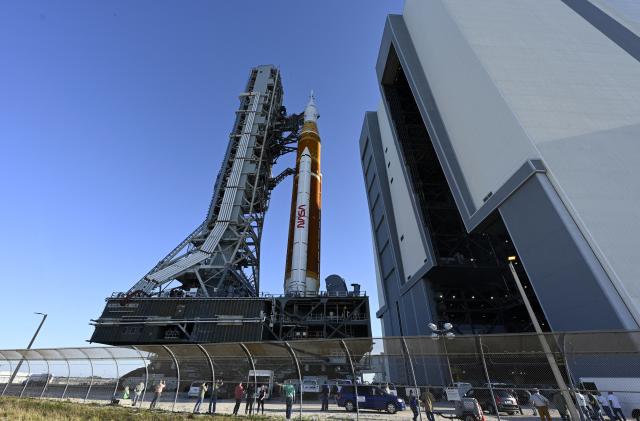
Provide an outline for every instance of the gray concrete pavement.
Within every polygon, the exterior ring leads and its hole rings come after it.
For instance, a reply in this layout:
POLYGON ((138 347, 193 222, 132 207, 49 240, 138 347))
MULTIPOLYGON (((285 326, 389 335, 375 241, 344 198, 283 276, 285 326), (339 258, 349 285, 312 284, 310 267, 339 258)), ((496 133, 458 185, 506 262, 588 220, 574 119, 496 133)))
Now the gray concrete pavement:
MULTIPOLYGON (((308 419, 327 420, 356 420, 356 414, 345 411, 344 408, 338 407, 334 402, 330 402, 329 412, 320 412, 320 401, 304 401, 302 411, 302 416, 308 419)), ((405 411, 401 411, 395 414, 370 410, 361 410, 359 420, 374 420, 407 421, 413 418, 412 411, 408 407, 405 411)), ((264 416, 285 417, 285 403, 278 399, 266 401, 264 416)), ((523 408, 524 415, 515 415, 511 416, 504 414, 499 415, 502 421, 540 421, 539 416, 532 416, 532 408, 523 408)), ((435 407, 436 412, 442 412, 445 416, 436 415, 436 421, 447 421, 446 415, 453 416, 453 406, 445 402, 438 402, 435 407)), ((179 399, 175 407, 175 411, 186 412, 192 411, 195 404, 195 399, 179 399)), ((235 403, 231 400, 218 400, 216 412, 222 414, 231 414, 235 403)), ((173 403, 164 400, 158 405, 158 409, 170 410, 173 403)), ((208 401, 201 406, 202 419, 209 416, 205 413, 208 409, 208 401)), ((485 414, 486 421, 498 421, 497 416, 485 414)), ((299 413, 299 404, 296 403, 293 408, 293 416, 297 417, 299 413)), ((561 421, 557 411, 551 410, 552 419, 561 421)), ((244 415, 245 403, 241 403, 239 415, 244 415)), ((148 396, 142 407, 148 408, 150 400, 148 396)), ((422 420, 427 421, 426 415, 422 412, 422 420)))

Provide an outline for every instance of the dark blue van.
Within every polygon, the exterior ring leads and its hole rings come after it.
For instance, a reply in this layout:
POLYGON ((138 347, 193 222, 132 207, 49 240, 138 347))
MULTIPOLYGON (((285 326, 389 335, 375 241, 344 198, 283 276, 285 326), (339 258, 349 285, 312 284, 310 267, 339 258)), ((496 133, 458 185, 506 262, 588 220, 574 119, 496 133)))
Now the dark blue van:
POLYGON ((358 395, 356 400, 355 385, 343 385, 336 399, 338 406, 344 407, 348 411, 356 411, 356 403, 360 410, 365 409, 369 409, 381 411, 384 410, 391 414, 406 409, 405 402, 393 395, 385 393, 381 388, 370 385, 357 385, 357 389, 358 395))

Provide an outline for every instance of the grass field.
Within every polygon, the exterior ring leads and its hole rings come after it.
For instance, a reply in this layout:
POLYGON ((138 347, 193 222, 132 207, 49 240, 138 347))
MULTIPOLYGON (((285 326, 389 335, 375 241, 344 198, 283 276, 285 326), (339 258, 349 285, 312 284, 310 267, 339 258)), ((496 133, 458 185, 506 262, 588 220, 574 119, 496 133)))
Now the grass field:
POLYGON ((0 421, 87 421, 100 421, 104 420, 123 421, 157 421, 180 420, 217 420, 221 421, 240 420, 280 420, 284 418, 272 417, 243 417, 196 415, 181 413, 176 413, 135 409, 125 407, 75 403, 67 401, 46 400, 23 398, 22 399, 7 397, 0 399, 0 421))

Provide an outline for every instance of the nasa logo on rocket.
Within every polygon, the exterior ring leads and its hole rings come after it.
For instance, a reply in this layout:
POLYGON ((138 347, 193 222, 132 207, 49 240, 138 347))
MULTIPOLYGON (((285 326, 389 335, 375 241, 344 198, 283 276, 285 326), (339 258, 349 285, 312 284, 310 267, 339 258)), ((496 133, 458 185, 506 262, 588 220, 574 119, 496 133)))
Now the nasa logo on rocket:
POLYGON ((298 218, 296 228, 304 228, 306 224, 306 205, 303 204, 298 207, 298 218))

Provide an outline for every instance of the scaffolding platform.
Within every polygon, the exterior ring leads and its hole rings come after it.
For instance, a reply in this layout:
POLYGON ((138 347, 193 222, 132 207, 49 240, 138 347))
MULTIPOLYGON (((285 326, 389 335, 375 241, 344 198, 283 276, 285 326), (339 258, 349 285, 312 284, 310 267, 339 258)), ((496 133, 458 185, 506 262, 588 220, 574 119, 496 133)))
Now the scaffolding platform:
POLYGON ((368 296, 363 292, 328 293, 322 292, 317 294, 293 295, 274 295, 264 294, 258 297, 209 298, 199 297, 136 297, 114 296, 108 299, 101 317, 90 322, 96 328, 89 342, 111 345, 134 345, 257 341, 284 341, 310 339, 351 338, 362 338, 371 337, 371 326, 368 296))

